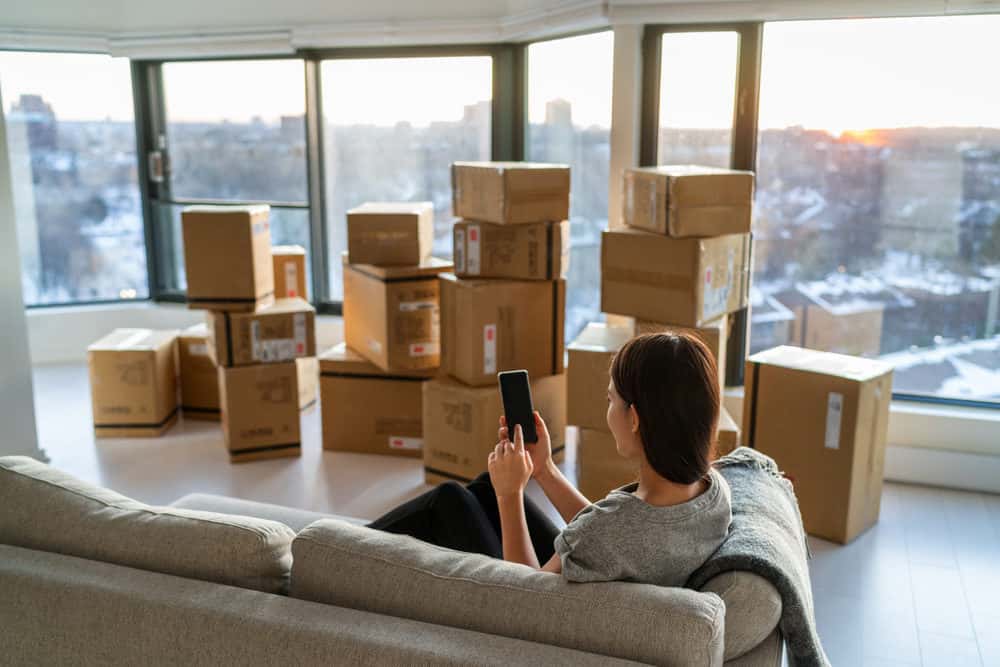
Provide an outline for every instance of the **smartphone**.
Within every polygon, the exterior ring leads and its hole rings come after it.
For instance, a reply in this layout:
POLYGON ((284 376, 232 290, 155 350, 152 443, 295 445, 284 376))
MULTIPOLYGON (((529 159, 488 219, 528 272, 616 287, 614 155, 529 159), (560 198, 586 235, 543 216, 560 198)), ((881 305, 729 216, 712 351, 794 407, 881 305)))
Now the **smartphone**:
POLYGON ((503 403, 509 439, 514 440, 514 426, 520 424, 525 444, 538 442, 535 424, 528 372, 524 370, 498 372, 499 387, 503 403))

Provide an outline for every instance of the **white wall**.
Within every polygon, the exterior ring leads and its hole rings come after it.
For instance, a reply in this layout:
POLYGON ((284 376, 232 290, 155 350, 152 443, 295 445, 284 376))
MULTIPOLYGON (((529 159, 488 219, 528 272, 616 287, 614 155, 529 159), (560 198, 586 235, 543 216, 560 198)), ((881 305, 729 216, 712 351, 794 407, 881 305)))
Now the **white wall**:
MULTIPOLYGON (((7 149, 5 121, 0 113, 0 341, 0 394, 0 455, 25 454, 43 458, 42 453, 38 450, 33 398, 31 367, 25 313, 22 294, 20 257, 17 239, 11 172, 7 149)), ((0 109, 3 101, 0 97, 0 109)))

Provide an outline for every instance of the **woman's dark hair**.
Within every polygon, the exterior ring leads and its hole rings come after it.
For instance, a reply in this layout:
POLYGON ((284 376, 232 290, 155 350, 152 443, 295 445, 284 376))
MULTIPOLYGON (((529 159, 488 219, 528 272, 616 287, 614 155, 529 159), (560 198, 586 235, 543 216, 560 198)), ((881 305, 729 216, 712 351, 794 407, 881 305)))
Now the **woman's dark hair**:
POLYGON ((675 483, 688 484, 696 482, 708 472, 720 407, 720 391, 716 362, 706 345, 695 336, 683 333, 655 333, 637 336, 626 343, 613 358, 610 374, 615 388, 627 405, 634 405, 639 418, 639 432, 647 461, 660 476, 675 483))

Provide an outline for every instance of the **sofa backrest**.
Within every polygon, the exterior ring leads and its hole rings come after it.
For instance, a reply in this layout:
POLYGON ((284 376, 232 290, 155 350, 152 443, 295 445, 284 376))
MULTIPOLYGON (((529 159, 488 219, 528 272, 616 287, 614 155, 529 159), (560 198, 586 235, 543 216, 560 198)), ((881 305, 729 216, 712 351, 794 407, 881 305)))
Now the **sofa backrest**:
POLYGON ((717 594, 621 582, 582 584, 567 583, 561 576, 482 556, 445 549, 404 536, 390 534, 334 520, 320 520, 301 531, 293 543, 292 597, 509 637, 580 649, 608 656, 655 664, 722 665, 725 608, 717 594))
POLYGON ((269 592, 278 593, 286 591, 291 567, 291 544, 295 532, 279 522, 206 512, 149 506, 106 489, 89 484, 28 457, 0 457, 0 543, 269 592))

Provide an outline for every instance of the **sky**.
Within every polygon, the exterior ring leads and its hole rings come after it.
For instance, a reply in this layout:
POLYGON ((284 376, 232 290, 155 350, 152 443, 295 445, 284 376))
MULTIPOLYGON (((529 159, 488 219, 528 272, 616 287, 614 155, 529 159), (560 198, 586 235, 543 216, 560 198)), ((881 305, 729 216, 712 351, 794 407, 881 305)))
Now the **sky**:
MULTIPOLYGON (((760 127, 769 129, 797 125, 834 132, 904 126, 1000 126, 1000 86, 996 85, 996 37, 1000 32, 1000 15, 987 16, 766 23, 761 88, 760 127)), ((488 57, 328 61, 322 64, 324 110, 333 122, 391 124, 403 119, 421 126, 435 120, 459 120, 465 105, 490 99, 492 85, 488 57)), ((275 123, 280 115, 304 113, 303 63, 291 59, 234 62, 170 63, 164 69, 169 119, 246 121, 255 115, 275 123)), ((0 51, 0 90, 5 111, 22 92, 40 92, 65 119, 132 119, 128 61, 99 55, 30 54, 0 51)), ((734 33, 668 34, 664 41, 662 123, 674 127, 728 127, 732 117, 736 43, 734 33)), ((612 33, 606 32, 533 44, 529 48, 529 115, 533 123, 543 120, 546 101, 558 98, 570 100, 575 125, 610 125, 612 33)))

